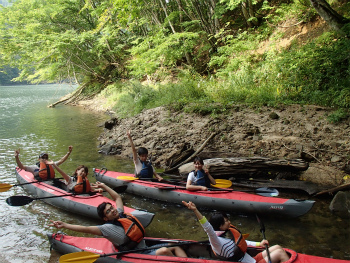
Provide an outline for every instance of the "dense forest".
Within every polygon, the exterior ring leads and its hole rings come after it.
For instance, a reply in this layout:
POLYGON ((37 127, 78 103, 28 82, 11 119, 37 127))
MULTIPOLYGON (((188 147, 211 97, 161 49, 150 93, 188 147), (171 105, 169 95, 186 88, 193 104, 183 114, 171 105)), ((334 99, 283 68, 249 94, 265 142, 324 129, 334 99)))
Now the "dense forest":
POLYGON ((339 118, 346 116, 350 103, 350 2, 345 0, 278 0, 274 1, 260 0, 98 0, 91 1, 75 0, 17 0, 10 6, 2 6, 0 12, 0 68, 18 68, 20 73, 12 81, 27 81, 32 83, 62 82, 77 83, 79 87, 74 95, 75 99, 89 98, 101 93, 113 103, 118 105, 118 113, 122 116, 138 113, 143 109, 164 105, 204 113, 221 112, 234 103, 249 103, 271 105, 282 103, 309 103, 339 108, 339 118), (272 44, 283 37, 283 33, 275 34, 277 28, 286 23, 290 27, 318 20, 327 22, 328 29, 318 36, 302 42, 296 40, 284 49, 272 44), (256 52, 263 41, 269 41, 269 48, 261 52, 256 52))

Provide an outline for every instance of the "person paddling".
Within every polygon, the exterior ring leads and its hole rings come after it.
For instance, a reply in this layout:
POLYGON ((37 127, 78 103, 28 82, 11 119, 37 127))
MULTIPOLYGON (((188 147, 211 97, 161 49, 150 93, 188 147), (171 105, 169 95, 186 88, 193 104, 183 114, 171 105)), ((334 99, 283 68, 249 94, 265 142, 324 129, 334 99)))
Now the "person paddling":
POLYGON ((268 245, 268 241, 264 239, 260 242, 256 242, 245 240, 243 236, 239 230, 231 224, 226 214, 222 213, 214 213, 211 217, 209 221, 199 212, 196 206, 193 202, 188 202, 182 201, 183 204, 189 209, 193 211, 209 238, 210 244, 214 254, 220 258, 231 261, 250 263, 268 263, 266 262, 275 263, 286 262, 289 258, 289 256, 281 246, 275 245, 269 248, 269 254, 271 261, 269 259, 266 250, 258 254, 254 258, 247 253, 247 246, 261 246, 268 245), (217 235, 215 231, 223 231, 223 234, 230 234, 233 238, 229 238, 217 235))
POLYGON ((164 179, 159 175, 156 172, 150 161, 147 161, 148 155, 148 151, 145 147, 140 147, 137 152, 133 142, 130 131, 127 131, 127 136, 129 139, 132 148, 133 156, 133 160, 135 167, 135 172, 137 177, 142 178, 153 178, 153 175, 160 181, 164 179))
MULTIPOLYGON (((104 202, 99 205, 97 209, 98 214, 105 222, 105 224, 96 226, 86 226, 70 224, 60 221, 56 221, 50 220, 51 224, 48 226, 53 226, 59 229, 63 228, 79 232, 102 236, 106 238, 121 251, 126 250, 147 248, 144 238, 144 229, 140 221, 135 217, 130 214, 124 213, 124 208, 122 199, 120 195, 108 186, 100 182, 95 182, 94 187, 100 188, 109 193, 113 200, 115 206, 108 202, 104 202)), ((149 250, 145 250, 142 254, 169 256, 186 257, 187 256, 183 249, 177 246, 175 247, 149 247, 149 250)))
POLYGON ((195 170, 190 172, 188 176, 186 185, 186 189, 190 191, 207 191, 211 184, 214 185, 216 184, 215 179, 211 176, 207 167, 204 167, 204 161, 199 157, 195 157, 194 162, 194 164, 195 170))
MULTIPOLYGON (((19 157, 20 153, 20 149, 16 149, 14 154, 17 165, 19 168, 29 172, 33 174, 35 179, 41 181, 49 180, 55 178, 55 173, 53 167, 50 165, 46 164, 47 159, 48 161, 49 155, 46 153, 41 153, 39 156, 38 163, 34 166, 35 165, 29 166, 24 166, 20 160, 19 157)), ((58 166, 60 165, 67 160, 71 153, 73 149, 73 146, 68 146, 68 152, 58 161, 54 163, 58 166)))

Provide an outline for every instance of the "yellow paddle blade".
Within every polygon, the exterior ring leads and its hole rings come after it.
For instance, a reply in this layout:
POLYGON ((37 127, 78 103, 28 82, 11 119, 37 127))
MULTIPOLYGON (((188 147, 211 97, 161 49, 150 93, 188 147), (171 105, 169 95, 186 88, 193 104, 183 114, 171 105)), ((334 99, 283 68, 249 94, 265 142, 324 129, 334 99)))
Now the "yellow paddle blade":
POLYGON ((131 181, 139 179, 139 178, 134 177, 130 176, 118 176, 117 179, 123 180, 127 180, 131 181))
POLYGON ((210 185, 217 188, 228 188, 232 186, 232 182, 230 180, 220 179, 216 179, 215 182, 216 180, 216 184, 214 185, 210 185))
POLYGON ((8 184, 4 183, 1 183, 0 186, 0 192, 5 192, 9 190, 11 188, 12 188, 13 185, 8 184))
POLYGON ((248 238, 250 234, 248 233, 246 234, 242 234, 243 238, 246 239, 248 238))
POLYGON ((59 263, 71 262, 80 263, 91 263, 97 260, 100 256, 101 255, 90 252, 89 252, 84 251, 80 252, 71 253, 64 255, 59 258, 59 263))

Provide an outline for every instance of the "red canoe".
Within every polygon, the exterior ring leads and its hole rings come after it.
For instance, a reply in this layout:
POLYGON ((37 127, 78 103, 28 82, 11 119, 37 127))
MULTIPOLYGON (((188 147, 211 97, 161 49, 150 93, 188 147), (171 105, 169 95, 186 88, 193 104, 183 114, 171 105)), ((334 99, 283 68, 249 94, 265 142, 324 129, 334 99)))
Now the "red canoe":
MULTIPOLYGON (((16 174, 18 182, 23 185, 22 186, 27 192, 36 198, 44 198, 39 200, 41 200, 54 206, 58 207, 67 211, 75 213, 85 217, 86 216, 91 218, 100 219, 97 213, 97 206, 103 202, 112 202, 112 200, 100 194, 88 195, 90 194, 77 195, 73 195, 65 190, 58 187, 57 182, 61 187, 62 182, 57 180, 53 181, 47 181, 39 182, 35 180, 33 174, 18 168, 16 168, 16 174)), ((124 206, 124 211, 135 215, 142 223, 145 227, 150 224, 154 216, 154 214, 124 206)))
MULTIPOLYGON (((188 256, 187 258, 162 256, 147 255, 133 252, 125 253, 118 255, 105 256, 103 255, 118 252, 114 246, 106 238, 93 238, 69 236, 59 233, 55 234, 48 234, 49 241, 51 245, 51 248, 63 254, 85 251, 102 255, 97 262, 110 262, 157 263, 161 262, 212 263, 227 263, 227 261, 222 261, 213 257, 213 253, 210 253, 210 245, 206 242, 199 243, 196 241, 173 239, 145 238, 147 246, 162 244, 169 245, 169 244, 178 245, 185 242, 185 244, 180 246, 185 250, 188 256)), ((326 258, 302 254, 300 254, 290 249, 285 249, 290 256, 290 259, 284 263, 349 263, 350 261, 326 258)), ((262 248, 249 247, 249 253, 253 256, 262 251, 262 248)), ((75 255, 73 254, 69 256, 70 260, 75 255)), ((83 263, 83 260, 78 261, 83 263)))
POLYGON ((135 177, 130 174, 111 171, 94 169, 94 175, 98 181, 103 182, 113 187, 127 186, 126 192, 163 201, 181 204, 181 201, 191 201, 200 207, 205 207, 211 209, 222 210, 239 213, 263 214, 276 216, 297 217, 307 213, 312 207, 315 201, 309 200, 302 200, 288 199, 273 197, 269 197, 230 189, 226 191, 189 191, 182 187, 175 186, 171 184, 141 180, 132 180, 118 179, 119 176, 135 177))

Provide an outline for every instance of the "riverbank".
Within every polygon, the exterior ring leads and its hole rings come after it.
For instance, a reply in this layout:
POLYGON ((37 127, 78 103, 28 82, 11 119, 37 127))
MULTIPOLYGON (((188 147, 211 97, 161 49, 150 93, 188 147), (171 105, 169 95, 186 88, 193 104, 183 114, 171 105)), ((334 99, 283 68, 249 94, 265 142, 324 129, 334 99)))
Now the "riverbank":
POLYGON ((282 106, 278 108, 264 107, 256 107, 252 108, 238 105, 229 109, 223 114, 215 116, 204 116, 172 111, 163 107, 146 110, 134 117, 123 119, 118 119, 109 108, 104 106, 103 98, 80 102, 79 105, 91 110, 107 112, 112 116, 103 133, 99 137, 101 153, 110 154, 116 154, 126 158, 131 158, 131 149, 125 133, 130 129, 136 147, 144 146, 150 150, 153 162, 157 167, 164 168, 168 167, 170 159, 183 150, 192 148, 196 151, 213 132, 215 136, 206 144, 204 152, 208 152, 215 157, 242 157, 261 156, 279 159, 293 159, 302 158, 310 163, 309 168, 301 174, 300 179, 323 185, 334 186, 342 184, 344 176, 350 173, 349 157, 350 147, 349 135, 350 131, 349 121, 345 121, 335 124, 329 122, 326 117, 332 113, 332 109, 310 105, 298 105, 282 106))

